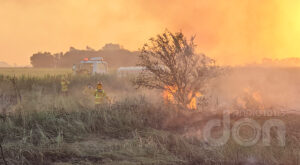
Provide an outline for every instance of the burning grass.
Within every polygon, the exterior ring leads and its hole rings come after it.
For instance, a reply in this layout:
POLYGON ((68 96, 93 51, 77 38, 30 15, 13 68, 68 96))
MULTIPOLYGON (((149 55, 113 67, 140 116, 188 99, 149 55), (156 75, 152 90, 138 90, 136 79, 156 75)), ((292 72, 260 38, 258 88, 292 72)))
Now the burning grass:
MULTIPOLYGON (((179 104, 178 101, 174 98, 176 98, 175 96, 177 93, 178 88, 175 86, 166 86, 163 92, 163 97, 165 105, 166 104, 179 104)), ((200 92, 195 92, 195 96, 191 96, 194 94, 190 93, 189 92, 188 97, 187 99, 191 101, 184 107, 190 110, 198 110, 197 99, 202 96, 200 92)))

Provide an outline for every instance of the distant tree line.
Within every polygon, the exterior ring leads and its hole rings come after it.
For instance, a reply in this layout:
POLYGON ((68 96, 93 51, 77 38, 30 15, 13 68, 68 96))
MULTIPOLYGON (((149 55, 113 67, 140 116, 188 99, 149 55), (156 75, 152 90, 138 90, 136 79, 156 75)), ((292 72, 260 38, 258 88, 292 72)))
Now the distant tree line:
POLYGON ((61 68, 72 67, 73 64, 77 64, 78 63, 85 58, 98 57, 103 57, 105 61, 107 61, 109 65, 110 68, 116 68, 122 66, 131 66, 136 65, 138 53, 138 51, 130 51, 123 48, 119 45, 117 44, 113 44, 109 43, 111 44, 107 44, 99 50, 95 50, 87 46, 85 50, 80 50, 73 47, 70 47, 69 51, 68 51, 64 53, 55 53, 53 54, 49 52, 40 52, 33 54, 30 58, 31 63, 33 67, 38 68, 52 68, 56 67, 61 68))

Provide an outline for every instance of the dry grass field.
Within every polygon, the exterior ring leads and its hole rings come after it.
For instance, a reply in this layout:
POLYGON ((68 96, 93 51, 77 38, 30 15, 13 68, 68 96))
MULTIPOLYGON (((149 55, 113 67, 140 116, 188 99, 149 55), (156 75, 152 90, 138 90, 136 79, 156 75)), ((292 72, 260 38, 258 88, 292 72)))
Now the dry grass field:
MULTIPOLYGON (((6 76, 0 76, 0 89, 1 93, 0 140, 4 157, 0 156, 0 163, 15 164, 50 164, 65 165, 74 164, 139 165, 167 164, 171 165, 178 164, 196 165, 201 164, 243 164, 247 165, 252 164, 273 164, 296 165, 300 164, 300 125, 299 116, 287 114, 278 118, 286 122, 286 143, 284 147, 278 146, 275 137, 271 146, 265 147, 260 142, 250 147, 244 147, 237 144, 231 139, 224 145, 219 147, 214 147, 207 144, 200 135, 203 125, 210 119, 220 119, 220 115, 207 112, 179 112, 161 103, 153 101, 141 93, 143 92, 132 87, 127 79, 120 79, 113 75, 86 77, 70 76, 70 92, 68 96, 60 95, 60 74, 69 74, 67 70, 31 69, 0 69, 0 73, 6 76), (92 98, 83 96, 82 89, 88 83, 94 84, 99 80, 103 81, 104 88, 109 95, 123 95, 97 108, 93 106, 92 98), (16 84, 12 83, 10 76, 15 76, 16 84)), ((262 123, 270 117, 254 117, 258 122, 262 123)), ((232 120, 238 120, 238 117, 232 117, 232 120)))

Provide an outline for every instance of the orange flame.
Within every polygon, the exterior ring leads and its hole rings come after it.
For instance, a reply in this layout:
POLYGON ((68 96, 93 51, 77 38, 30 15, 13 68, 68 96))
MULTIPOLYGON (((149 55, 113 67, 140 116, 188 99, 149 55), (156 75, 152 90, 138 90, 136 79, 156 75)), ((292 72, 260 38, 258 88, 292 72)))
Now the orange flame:
MULTIPOLYGON (((175 104, 176 102, 176 100, 175 100, 174 96, 178 89, 176 86, 165 86, 165 90, 163 92, 163 96, 165 104, 169 104, 170 103, 175 104)), ((188 98, 192 100, 190 102, 190 103, 185 106, 189 109, 196 110, 197 108, 197 98, 201 96, 201 93, 199 92, 197 92, 195 96, 192 99, 191 96, 192 98, 192 93, 193 92, 189 93, 188 98)))
POLYGON ((262 97, 260 92, 259 91, 248 88, 245 88, 242 96, 238 97, 236 100, 237 105, 242 108, 244 109, 253 108, 261 110, 264 110, 265 108, 264 106, 262 97))
POLYGON ((173 103, 173 105, 176 101, 175 102, 174 94, 176 93, 177 89, 177 87, 175 86, 165 86, 165 90, 163 92, 163 96, 165 104, 173 103))

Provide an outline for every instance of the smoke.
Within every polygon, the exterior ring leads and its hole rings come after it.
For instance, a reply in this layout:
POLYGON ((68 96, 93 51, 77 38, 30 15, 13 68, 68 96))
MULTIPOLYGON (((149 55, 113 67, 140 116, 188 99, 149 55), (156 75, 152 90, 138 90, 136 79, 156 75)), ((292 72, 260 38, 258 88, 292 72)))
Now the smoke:
POLYGON ((272 58, 278 56, 278 50, 273 50, 273 48, 278 46, 279 40, 277 26, 279 22, 277 15, 279 11, 279 3, 276 1, 269 1, 251 0, 241 1, 237 0, 227 1, 222 0, 206 1, 202 0, 198 1, 189 0, 184 2, 176 0, 178 1, 166 1, 154 3, 153 1, 142 2, 143 7, 146 11, 146 12, 151 14, 165 25, 172 30, 177 30, 181 29, 185 34, 192 35, 196 34, 196 43, 198 44, 199 50, 218 60, 222 64, 243 64, 258 61, 264 57, 268 57, 272 58))
POLYGON ((217 96, 219 100, 220 105, 227 107, 231 107, 237 103, 238 99, 244 99, 245 95, 251 95, 251 97, 257 97, 253 99, 258 99, 254 104, 261 104, 264 108, 268 110, 273 109, 278 109, 286 111, 291 110, 296 110, 300 109, 300 104, 298 100, 300 96, 300 90, 299 86, 300 80, 299 76, 300 72, 299 68, 292 68, 258 67, 237 67, 239 68, 234 68, 227 73, 222 76, 215 81, 212 86, 212 90, 213 95, 217 96))
POLYGON ((236 65, 256 62, 264 58, 277 58, 298 57, 298 42, 300 38, 300 25, 298 8, 300 4, 297 0, 263 0, 233 0, 229 1, 225 0, 188 0, 184 1, 176 0, 161 1, 157 0, 150 1, 146 0, 113 0, 109 1, 89 0, 60 0, 56 1, 46 0, 24 0, 20 1, 14 0, 0 0, 0 18, 1 22, 0 33, 0 60, 11 63, 28 64, 30 55, 38 51, 62 52, 66 50, 71 46, 82 49, 88 45, 94 48, 100 48, 106 43, 118 43, 131 50, 137 50, 150 38, 161 32, 166 28, 175 31, 182 30, 187 36, 196 35, 196 42, 198 46, 198 50, 217 60, 219 64, 236 65))

